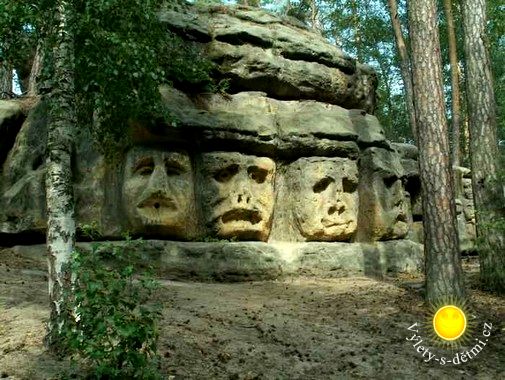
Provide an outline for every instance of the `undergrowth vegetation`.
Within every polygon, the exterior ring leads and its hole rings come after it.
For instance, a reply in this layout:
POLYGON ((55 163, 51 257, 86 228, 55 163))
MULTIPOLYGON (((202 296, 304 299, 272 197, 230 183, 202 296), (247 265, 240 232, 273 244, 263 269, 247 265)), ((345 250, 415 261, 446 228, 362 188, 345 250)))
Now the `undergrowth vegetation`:
POLYGON ((73 288, 68 290, 65 295, 68 318, 68 322, 63 325, 62 343, 63 351, 73 359, 75 365, 86 369, 87 377, 95 379, 161 379, 157 366, 159 361, 157 352, 158 328, 158 320, 161 314, 161 306, 152 301, 152 297, 159 285, 148 272, 140 273, 133 263, 141 241, 127 238, 126 243, 120 246, 107 243, 94 243, 90 251, 75 251, 72 258, 73 288))

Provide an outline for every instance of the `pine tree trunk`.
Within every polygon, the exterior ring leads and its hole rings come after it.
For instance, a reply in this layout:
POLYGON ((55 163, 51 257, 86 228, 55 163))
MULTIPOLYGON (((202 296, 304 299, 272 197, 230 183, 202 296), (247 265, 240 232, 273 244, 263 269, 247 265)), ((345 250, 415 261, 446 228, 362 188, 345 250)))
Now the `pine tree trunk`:
POLYGON ((479 252, 481 279, 485 287, 501 292, 505 292, 505 231, 496 228, 496 223, 500 220, 505 223, 505 196, 502 183, 498 181, 499 159, 499 152, 497 134, 497 124, 492 75, 489 55, 486 45, 486 0, 463 0, 463 8, 466 72, 466 84, 468 105, 470 140, 470 152, 472 171, 472 182, 476 215, 477 236, 480 241, 479 252), (494 229, 490 226, 495 223, 494 229))
POLYGON ((455 32, 454 20, 451 0, 444 0, 444 6, 447 23, 448 38, 449 46, 449 58, 451 70, 451 85, 452 95, 451 99, 452 129, 452 140, 453 144, 452 157, 452 164, 456 166, 460 166, 460 141, 461 119, 461 103, 460 99, 461 95, 460 86, 460 80, 458 64, 457 46, 455 32))
POLYGON ((68 2, 63 0, 58 2, 55 12, 56 23, 55 28, 56 45, 54 47, 54 74, 53 91, 50 96, 50 110, 48 128, 46 188, 47 216, 47 242, 49 277, 49 294, 51 306, 51 313, 48 328, 47 343, 50 348, 57 349, 58 339, 65 320, 65 311, 63 299, 63 291, 71 285, 71 273, 69 267, 70 259, 75 243, 75 228, 71 160, 74 138, 74 131, 76 124, 74 86, 74 65, 72 33, 69 28, 70 24, 71 7, 68 2))
POLYGON ((454 298, 462 299, 465 295, 463 277, 459 252, 453 179, 449 155, 450 150, 445 112, 440 45, 437 24, 437 12, 435 0, 412 0, 409 4, 409 20, 411 40, 414 105, 416 113, 419 153, 419 163, 422 192, 424 223, 424 244, 426 263, 426 294, 428 301, 433 303, 454 298))
POLYGON ((408 52, 404 39, 399 18, 396 0, 388 0, 391 19, 392 24, 395 36, 395 39, 400 59, 400 69, 405 91, 407 110, 412 133, 415 140, 417 137, 416 128, 416 119, 413 101, 413 94, 410 58, 408 52))

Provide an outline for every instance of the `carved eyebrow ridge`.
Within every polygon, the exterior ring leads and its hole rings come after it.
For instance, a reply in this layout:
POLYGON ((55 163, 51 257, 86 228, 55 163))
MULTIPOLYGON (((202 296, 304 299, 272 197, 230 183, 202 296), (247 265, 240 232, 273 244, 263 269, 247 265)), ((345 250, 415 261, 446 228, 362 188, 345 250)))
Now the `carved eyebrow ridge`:
POLYGON ((190 169, 189 165, 187 165, 184 161, 184 163, 177 159, 177 158, 168 157, 166 158, 165 158, 164 162, 166 166, 172 168, 177 169, 182 171, 186 171, 190 169))
POLYGON ((137 160, 136 161, 133 167, 133 171, 137 171, 139 169, 144 166, 153 166, 154 164, 154 158, 151 156, 147 157, 142 157, 137 160))

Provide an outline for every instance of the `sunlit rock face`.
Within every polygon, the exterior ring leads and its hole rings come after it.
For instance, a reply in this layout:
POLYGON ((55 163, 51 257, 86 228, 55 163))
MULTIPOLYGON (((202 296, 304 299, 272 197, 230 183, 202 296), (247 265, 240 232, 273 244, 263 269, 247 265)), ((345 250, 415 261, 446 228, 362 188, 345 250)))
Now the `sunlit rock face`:
POLYGON ((309 241, 347 241, 353 236, 357 227, 358 195, 357 191, 358 181, 358 172, 356 162, 345 158, 312 157, 299 159, 292 164, 290 169, 294 198, 293 211, 295 223, 301 234, 309 241))
POLYGON ((122 193, 123 197, 123 205, 127 218, 129 230, 134 233, 146 233, 183 238, 188 238, 194 228, 192 226, 195 220, 194 195, 194 184, 192 167, 189 155, 183 151, 176 152, 144 147, 134 147, 126 155, 122 193))
POLYGON ((407 235, 412 219, 411 215, 409 194, 405 190, 402 183, 403 171, 399 157, 395 152, 380 148, 367 148, 360 158, 360 183, 359 187, 360 203, 359 241, 367 241, 398 239, 403 238, 407 235))
POLYGON ((217 237, 230 239, 235 238, 241 240, 256 240, 267 241, 270 232, 271 221, 274 204, 274 188, 275 162, 269 158, 247 155, 235 152, 215 152, 202 154, 201 188, 203 214, 206 224, 217 237))

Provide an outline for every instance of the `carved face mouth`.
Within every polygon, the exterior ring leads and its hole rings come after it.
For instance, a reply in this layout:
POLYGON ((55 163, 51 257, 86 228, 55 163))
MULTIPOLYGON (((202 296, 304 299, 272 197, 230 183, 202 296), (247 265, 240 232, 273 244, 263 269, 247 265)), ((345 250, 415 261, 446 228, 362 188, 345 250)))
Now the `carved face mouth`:
POLYGON ((158 194, 154 195, 151 195, 137 204, 137 208, 142 209, 149 208, 147 209, 161 210, 161 209, 173 211, 177 209, 176 203, 170 198, 165 196, 161 196, 158 194))
POLYGON ((401 222, 406 223, 408 222, 406 213, 402 211, 401 210, 395 220, 397 222, 401 222))
POLYGON ((351 224, 352 222, 352 220, 343 220, 339 221, 326 219, 322 219, 320 223, 324 226, 322 227, 329 228, 336 227, 347 226, 351 224))
POLYGON ((259 223, 262 219, 260 212, 255 210, 241 209, 235 209, 229 211, 225 213, 221 216, 221 220, 224 224, 237 221, 246 221, 252 223, 250 224, 255 224, 259 223))

